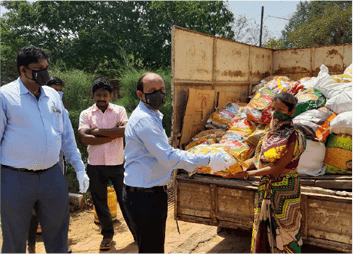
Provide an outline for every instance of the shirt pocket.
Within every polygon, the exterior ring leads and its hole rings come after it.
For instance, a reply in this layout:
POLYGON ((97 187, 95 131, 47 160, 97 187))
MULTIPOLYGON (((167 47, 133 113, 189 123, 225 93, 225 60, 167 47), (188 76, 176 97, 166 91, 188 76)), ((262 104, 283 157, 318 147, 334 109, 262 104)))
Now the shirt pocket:
POLYGON ((51 113, 52 119, 53 129, 60 134, 64 133, 63 132, 63 125, 64 127, 63 121, 63 117, 61 112, 53 112, 55 113, 51 113))

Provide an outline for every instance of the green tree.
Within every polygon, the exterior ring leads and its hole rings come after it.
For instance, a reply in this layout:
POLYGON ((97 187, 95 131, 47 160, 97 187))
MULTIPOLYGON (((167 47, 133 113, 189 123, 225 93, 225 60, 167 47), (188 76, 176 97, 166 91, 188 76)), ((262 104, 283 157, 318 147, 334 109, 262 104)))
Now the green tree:
POLYGON ((65 62, 66 66, 70 68, 84 70, 90 73, 99 73, 104 76, 115 76, 120 74, 128 65, 129 57, 126 52, 130 47, 132 39, 135 39, 138 32, 138 13, 134 11, 135 6, 129 2, 123 1, 106 2, 94 1, 39 1, 31 3, 25 2, 6 1, 1 4, 10 11, 4 15, 6 23, 17 36, 24 38, 32 44, 46 48, 52 53, 52 59, 54 63, 60 60, 65 62))
POLYGON ((60 60, 66 63, 67 68, 80 69, 90 73, 97 73, 103 76, 118 77, 131 66, 145 66, 156 69, 162 66, 170 66, 171 28, 176 25, 201 32, 232 39, 234 35, 230 25, 234 18, 223 1, 198 2, 188 1, 165 1, 158 2, 140 1, 37 1, 32 3, 24 1, 2 1, 2 5, 10 11, 4 15, 5 23, 16 36, 23 38, 30 43, 48 49, 52 54, 53 63, 60 60))
POLYGON ((331 45, 337 45, 347 43, 351 43, 352 39, 352 1, 311 1, 310 3, 302 4, 300 8, 301 12, 297 12, 292 18, 291 21, 297 14, 298 23, 293 23, 291 29, 288 28, 287 34, 283 32, 284 36, 283 40, 287 47, 291 47, 298 48, 331 45))
POLYGON ((171 34, 172 26, 174 25, 207 34, 229 39, 233 39, 234 35, 231 24, 234 20, 233 14, 229 11, 226 3, 221 1, 147 1, 143 3, 143 8, 140 12, 141 16, 141 25, 142 31, 140 45, 138 52, 139 56, 143 61, 144 66, 152 68, 159 68, 165 66, 170 66, 171 39, 171 34))
POLYGON ((1 26, 1 42, 0 46, 1 58, 1 73, 0 77, 1 81, 1 85, 6 84, 18 78, 18 74, 16 64, 16 60, 18 49, 28 44, 23 38, 15 36, 17 35, 11 31, 8 25, 4 24, 4 19, 0 18, 1 26))
POLYGON ((308 23, 308 19, 310 11, 311 2, 309 1, 301 1, 297 4, 296 8, 296 12, 291 16, 287 25, 285 25, 285 29, 282 31, 282 35, 280 39, 281 44, 283 44, 285 48, 290 48, 294 46, 288 42, 288 34, 293 31, 300 25, 304 23, 308 23))

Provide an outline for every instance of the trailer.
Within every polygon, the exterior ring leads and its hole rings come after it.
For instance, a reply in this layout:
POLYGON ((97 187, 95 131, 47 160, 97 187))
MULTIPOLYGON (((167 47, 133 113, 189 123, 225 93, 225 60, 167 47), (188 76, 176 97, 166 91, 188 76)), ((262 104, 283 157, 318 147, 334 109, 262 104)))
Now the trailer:
MULTIPOLYGON (((321 64, 327 65, 331 74, 342 74, 347 66, 352 63, 352 44, 295 49, 276 50, 249 45, 205 34, 174 26, 172 30, 172 88, 171 92, 172 106, 172 127, 171 140, 173 147, 183 149, 197 133, 203 130, 207 119, 216 107, 224 107, 228 102, 242 101, 246 102, 250 98, 252 86, 269 76, 286 76, 294 80, 298 80, 304 77, 315 77, 319 73, 321 64)), ((196 174, 190 177, 182 168, 174 172, 175 203, 174 218, 178 220, 230 228, 252 230, 254 199, 260 177, 250 177, 249 180, 223 178, 219 176, 196 174)), ((348 252, 352 252, 352 175, 324 175, 317 177, 301 177, 302 209, 301 233, 305 244, 314 245, 334 250, 348 252)))

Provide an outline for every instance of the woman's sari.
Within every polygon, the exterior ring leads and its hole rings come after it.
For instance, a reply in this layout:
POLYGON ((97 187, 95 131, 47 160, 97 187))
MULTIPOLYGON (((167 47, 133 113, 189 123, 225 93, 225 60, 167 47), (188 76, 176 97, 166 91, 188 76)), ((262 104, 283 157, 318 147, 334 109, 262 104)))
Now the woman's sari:
POLYGON ((255 153, 255 164, 257 168, 261 168, 274 162, 282 156, 286 152, 288 147, 292 142, 296 142, 295 148, 292 161, 286 168, 293 169, 276 177, 268 175, 261 178, 258 190, 255 196, 255 211, 251 247, 251 253, 280 253, 301 252, 302 239, 300 233, 301 208, 300 207, 301 196, 300 189, 300 184, 296 168, 301 154, 305 149, 305 138, 302 133, 294 128, 291 119, 282 119, 266 134, 260 140, 255 153))

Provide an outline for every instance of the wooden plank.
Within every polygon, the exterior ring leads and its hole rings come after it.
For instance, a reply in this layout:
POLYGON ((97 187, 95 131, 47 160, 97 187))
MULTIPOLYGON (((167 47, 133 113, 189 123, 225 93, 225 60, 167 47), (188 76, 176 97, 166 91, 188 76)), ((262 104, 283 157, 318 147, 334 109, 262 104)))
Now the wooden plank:
POLYGON ((308 225, 307 221, 308 215, 308 196, 306 195, 302 195, 301 204, 302 217, 301 222, 301 234, 304 239, 307 238, 308 232, 308 225))
POLYGON ((303 176, 299 175, 300 179, 306 179, 323 180, 352 180, 352 175, 332 175, 326 174, 328 175, 316 176, 303 176))
POLYGON ((211 216, 211 212, 209 211, 201 210, 193 208, 187 208, 182 206, 178 206, 178 216, 181 215, 186 215, 195 216, 197 219, 198 217, 205 218, 210 218, 211 216))
POLYGON ((341 252, 345 252, 352 253, 352 245, 350 244, 341 243, 332 241, 326 240, 310 237, 306 238, 308 239, 303 239, 304 243, 304 244, 308 244, 316 246, 333 250, 341 252))
POLYGON ((217 190, 217 185, 213 184, 210 184, 210 188, 211 198, 211 212, 210 217, 211 215, 211 220, 213 223, 217 223, 217 220, 216 215, 218 211, 217 207, 217 203, 218 199, 216 188, 217 190))
POLYGON ((352 180, 315 180, 315 186, 324 188, 329 189, 342 189, 351 190, 352 188, 352 180))

